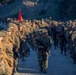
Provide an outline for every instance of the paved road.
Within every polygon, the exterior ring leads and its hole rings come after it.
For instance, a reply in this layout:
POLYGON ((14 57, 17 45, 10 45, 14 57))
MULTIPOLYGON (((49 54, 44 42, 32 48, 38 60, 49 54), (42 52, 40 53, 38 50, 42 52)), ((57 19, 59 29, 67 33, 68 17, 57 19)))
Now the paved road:
POLYGON ((67 56, 65 56, 62 54, 61 56, 59 48, 58 49, 54 49, 53 46, 51 50, 51 55, 49 59, 49 66, 47 72, 47 74, 41 73, 40 73, 38 64, 37 59, 37 57, 35 51, 31 50, 30 56, 26 58, 24 62, 20 60, 19 61, 19 72, 15 75, 76 75, 76 65, 74 64, 73 63, 71 58, 70 57, 69 53, 68 51, 67 56))

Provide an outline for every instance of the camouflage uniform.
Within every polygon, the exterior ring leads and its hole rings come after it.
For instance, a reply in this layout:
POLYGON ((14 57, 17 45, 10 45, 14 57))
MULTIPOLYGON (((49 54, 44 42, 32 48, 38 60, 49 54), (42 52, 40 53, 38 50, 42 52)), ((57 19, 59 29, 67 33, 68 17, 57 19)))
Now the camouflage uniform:
POLYGON ((74 64, 76 64, 76 32, 75 30, 72 34, 72 56, 74 64))
MULTIPOLYGON (((3 49, 2 50, 4 51, 2 52, 3 53, 2 55, 3 55, 2 60, 5 64, 6 65, 6 71, 5 71, 6 72, 6 75, 11 75, 12 74, 12 70, 13 70, 13 53, 12 53, 12 49, 13 49, 12 44, 10 43, 10 41, 7 40, 8 39, 8 37, 6 37, 6 35, 3 37, 3 39, 2 39, 3 49), (6 71, 7 71, 7 72, 6 71)), ((0 45, 0 46, 2 46, 0 45)))
POLYGON ((57 34, 58 34, 57 30, 58 26, 58 22, 53 22, 53 26, 51 30, 53 39, 54 41, 54 46, 55 50, 57 46, 58 48, 58 43, 57 34))
MULTIPOLYGON (((19 25, 19 30, 20 42, 20 48, 19 49, 20 57, 23 61, 24 60, 24 56, 25 52, 23 47, 22 49, 22 47, 25 42, 25 37, 26 39, 24 29, 22 24, 19 25)), ((25 47, 25 46, 24 45, 24 47, 25 47)))
POLYGON ((33 34, 34 34, 32 41, 34 41, 32 43, 35 51, 36 49, 37 51, 38 46, 37 48, 37 41, 36 41, 40 36, 39 35, 39 31, 34 30, 33 34))
POLYGON ((47 35, 46 34, 45 28, 43 31, 45 31, 41 33, 43 34, 37 39, 38 49, 38 53, 37 51, 38 57, 38 58, 40 69, 41 73, 44 69, 44 72, 45 74, 48 67, 48 59, 50 52, 50 47, 52 42, 50 37, 47 35), (47 36, 44 36, 45 35, 47 36), (45 37, 42 37, 43 36, 45 37))
POLYGON ((72 31, 73 33, 72 29, 70 29, 68 35, 68 49, 70 50, 71 58, 72 56, 72 31))
POLYGON ((14 72, 17 72, 18 66, 18 56, 19 58, 18 54, 18 50, 20 47, 20 42, 18 29, 17 25, 13 23, 9 23, 8 27, 9 25, 9 29, 11 29, 12 33, 11 32, 11 37, 13 41, 13 47, 14 45, 13 50, 13 52, 14 56, 13 54, 14 60, 14 72))
POLYGON ((1 36, 3 36, 1 32, 0 33, 0 75, 5 74, 6 69, 6 65, 2 59, 4 57, 3 54, 3 42, 2 44, 3 37, 1 36))
POLYGON ((66 49, 67 40, 65 35, 64 26, 62 30, 63 32, 59 35, 60 39, 60 46, 61 54, 63 54, 63 51, 65 56, 66 56, 67 48, 66 49))
POLYGON ((24 33, 23 37, 24 35, 25 39, 24 45, 26 46, 25 51, 26 56, 30 54, 30 50, 27 44, 29 43, 30 45, 32 42, 32 36, 31 32, 32 34, 31 29, 32 29, 30 25, 26 26, 24 26, 23 29, 24 33), (28 37, 29 37, 29 38, 28 39, 28 37))

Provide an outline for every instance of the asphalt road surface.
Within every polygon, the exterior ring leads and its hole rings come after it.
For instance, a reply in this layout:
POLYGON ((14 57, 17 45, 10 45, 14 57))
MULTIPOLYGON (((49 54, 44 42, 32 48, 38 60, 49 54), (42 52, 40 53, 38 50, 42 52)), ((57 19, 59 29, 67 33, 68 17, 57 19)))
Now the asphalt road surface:
POLYGON ((51 49, 51 56, 49 58, 49 64, 48 69, 46 74, 40 72, 38 63, 37 58, 36 52, 35 51, 31 49, 30 54, 26 59, 25 57, 25 61, 23 61, 19 60, 19 68, 18 73, 15 74, 18 75, 76 75, 76 64, 73 64, 72 58, 70 58, 69 51, 67 52, 67 56, 64 56, 64 54, 60 54, 60 49, 59 48, 55 49, 54 48, 53 46, 51 49))

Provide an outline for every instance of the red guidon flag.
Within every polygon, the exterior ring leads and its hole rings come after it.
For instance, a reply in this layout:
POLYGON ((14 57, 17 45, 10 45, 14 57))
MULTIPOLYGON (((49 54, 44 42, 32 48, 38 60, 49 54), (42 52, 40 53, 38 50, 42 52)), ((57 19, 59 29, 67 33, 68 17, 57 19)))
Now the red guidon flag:
POLYGON ((18 18, 19 22, 22 22, 23 21, 22 16, 22 11, 20 9, 19 12, 18 18))

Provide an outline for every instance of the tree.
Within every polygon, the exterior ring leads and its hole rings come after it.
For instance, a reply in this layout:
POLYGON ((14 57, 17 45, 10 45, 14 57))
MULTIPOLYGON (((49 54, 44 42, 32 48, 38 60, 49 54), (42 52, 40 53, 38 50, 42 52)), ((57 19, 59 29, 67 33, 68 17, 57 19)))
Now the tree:
POLYGON ((75 13, 76 15, 76 9, 75 11, 76 5, 76 0, 63 0, 59 3, 58 7, 59 5, 59 12, 61 19, 65 18, 70 19, 75 19, 76 18, 75 13))

